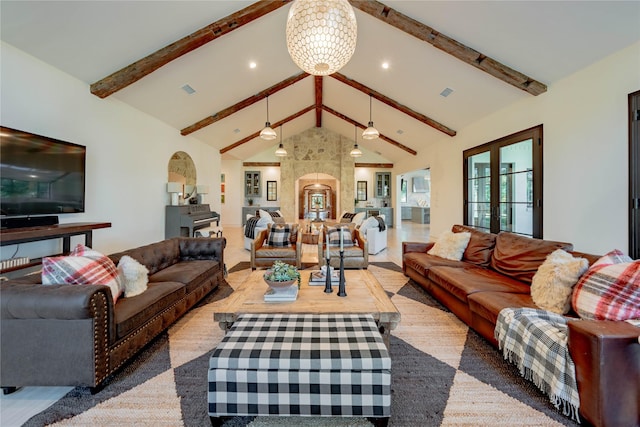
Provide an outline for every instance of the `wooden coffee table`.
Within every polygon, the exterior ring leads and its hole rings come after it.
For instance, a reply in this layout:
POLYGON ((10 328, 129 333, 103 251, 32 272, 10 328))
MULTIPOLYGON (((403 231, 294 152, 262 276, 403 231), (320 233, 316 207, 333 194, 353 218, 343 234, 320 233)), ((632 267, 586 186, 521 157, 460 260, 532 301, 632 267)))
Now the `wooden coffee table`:
POLYGON ((218 322, 223 330, 228 331, 239 314, 259 314, 278 313, 301 314, 329 314, 333 313, 350 314, 357 314, 366 313, 371 314, 376 322, 383 337, 385 343, 389 348, 389 341, 390 331, 397 327, 401 318, 400 313, 380 284, 368 270, 345 270, 346 286, 347 297, 337 297, 338 285, 333 285, 333 293, 324 293, 324 284, 317 286, 308 286, 311 270, 301 270, 302 282, 296 301, 286 302, 265 302, 263 296, 268 287, 263 278, 264 270, 256 270, 228 297, 227 302, 220 310, 214 313, 214 320, 218 322))

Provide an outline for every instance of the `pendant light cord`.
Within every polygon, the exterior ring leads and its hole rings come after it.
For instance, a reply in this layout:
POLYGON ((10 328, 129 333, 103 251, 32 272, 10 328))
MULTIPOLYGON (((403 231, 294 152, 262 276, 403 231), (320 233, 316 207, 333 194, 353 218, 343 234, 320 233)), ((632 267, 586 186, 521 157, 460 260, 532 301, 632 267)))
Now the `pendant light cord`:
POLYGON ((267 94, 266 98, 267 110, 267 122, 269 122, 269 103, 268 99, 269 97, 267 94))

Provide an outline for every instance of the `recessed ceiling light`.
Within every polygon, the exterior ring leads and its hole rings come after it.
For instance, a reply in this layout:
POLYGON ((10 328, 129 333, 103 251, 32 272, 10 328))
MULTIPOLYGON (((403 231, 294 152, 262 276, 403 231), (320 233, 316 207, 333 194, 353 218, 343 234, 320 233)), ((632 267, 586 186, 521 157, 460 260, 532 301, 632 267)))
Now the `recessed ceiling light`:
POLYGON ((405 132, 401 129, 399 129, 395 132, 400 135, 404 133, 405 132))
POLYGON ((255 69, 257 66, 256 62, 253 62, 253 61, 249 63, 249 67, 252 69, 255 69))
POLYGON ((389 67, 389 63, 385 61, 385 62, 382 63, 382 68, 384 69, 388 69, 389 67))
POLYGON ((445 88, 440 94, 442 96, 446 98, 447 97, 453 92, 453 89, 449 88, 445 88))
POLYGON ((237 134, 238 133, 240 132, 240 129, 238 128, 237 128, 232 131, 237 134))
POLYGON ((186 93, 190 95, 196 92, 189 84, 186 84, 180 88, 186 92, 186 93))

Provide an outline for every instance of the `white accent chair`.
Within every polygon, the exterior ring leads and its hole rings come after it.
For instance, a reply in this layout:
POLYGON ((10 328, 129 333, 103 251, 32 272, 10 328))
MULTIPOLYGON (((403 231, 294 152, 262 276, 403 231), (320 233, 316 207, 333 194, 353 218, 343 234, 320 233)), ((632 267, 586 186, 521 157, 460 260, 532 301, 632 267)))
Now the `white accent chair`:
MULTIPOLYGON (((361 223, 360 230, 365 237, 368 243, 368 254, 374 255, 387 248, 387 227, 384 231, 379 231, 379 224, 375 217, 370 217, 361 223)), ((385 219, 384 215, 379 215, 383 220, 385 219)))
MULTIPOLYGON (((254 230, 254 237, 257 237, 261 231, 266 230, 269 224, 274 222, 269 215, 268 217, 262 215, 259 220, 257 225, 254 230)), ((252 243, 254 242, 254 238, 250 238, 245 235, 246 224, 244 224, 242 232, 243 232, 244 246, 245 249, 250 251, 252 243)), ((246 219, 248 219, 254 216, 250 214, 247 214, 246 219)))

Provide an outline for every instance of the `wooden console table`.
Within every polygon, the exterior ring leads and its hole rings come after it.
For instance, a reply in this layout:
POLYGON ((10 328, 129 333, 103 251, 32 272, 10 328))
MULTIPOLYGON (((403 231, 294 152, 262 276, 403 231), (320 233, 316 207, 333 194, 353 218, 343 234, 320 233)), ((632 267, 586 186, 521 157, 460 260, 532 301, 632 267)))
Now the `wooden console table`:
MULTIPOLYGON (((85 245, 92 248, 92 231, 96 229, 107 228, 111 227, 111 223, 107 222, 80 222, 78 223, 71 223, 51 225, 0 230, 0 246, 4 246, 16 244, 61 238, 63 239, 63 254, 67 254, 71 251, 70 243, 71 236, 81 235, 85 235, 85 245)), ((2 272, 25 268, 39 264, 41 260, 37 259, 27 264, 4 270, 2 272)))

